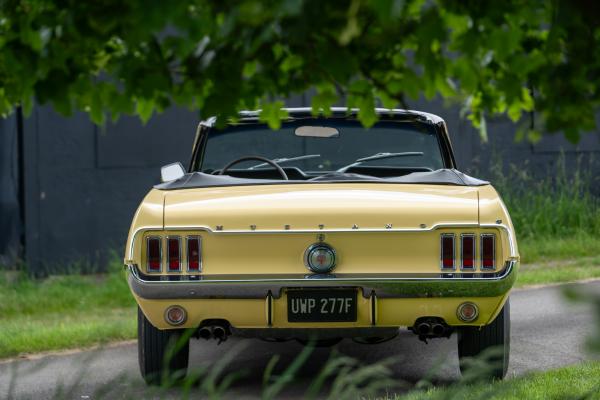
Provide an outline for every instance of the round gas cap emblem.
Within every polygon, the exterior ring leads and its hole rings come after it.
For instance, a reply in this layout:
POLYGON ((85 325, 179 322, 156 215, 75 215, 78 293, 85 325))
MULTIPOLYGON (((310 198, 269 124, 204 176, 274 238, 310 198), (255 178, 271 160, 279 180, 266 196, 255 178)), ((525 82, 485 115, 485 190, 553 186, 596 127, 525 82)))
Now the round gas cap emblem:
POLYGON ((309 246, 305 253, 305 263, 308 269, 316 273, 326 273, 331 271, 335 267, 336 261, 336 254, 333 248, 327 244, 323 243, 317 243, 309 246))

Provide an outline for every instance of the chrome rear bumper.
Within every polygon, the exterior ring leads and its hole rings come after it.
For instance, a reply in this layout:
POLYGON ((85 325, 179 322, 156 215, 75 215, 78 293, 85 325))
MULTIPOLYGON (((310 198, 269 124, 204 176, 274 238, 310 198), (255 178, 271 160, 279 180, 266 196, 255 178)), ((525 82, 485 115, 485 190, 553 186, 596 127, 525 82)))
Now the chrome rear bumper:
POLYGON ((337 274, 259 275, 255 274, 239 275, 198 275, 193 278, 189 276, 176 276, 168 280, 161 280, 160 276, 142 274, 136 265, 128 265, 128 281, 133 292, 138 296, 145 299, 203 299, 212 298, 263 299, 270 295, 274 298, 279 298, 285 288, 329 288, 351 287, 360 288, 364 297, 369 298, 373 292, 379 298, 419 298, 442 297, 493 297, 505 294, 515 284, 518 261, 507 261, 503 269, 497 272, 483 273, 448 273, 396 274, 337 274))

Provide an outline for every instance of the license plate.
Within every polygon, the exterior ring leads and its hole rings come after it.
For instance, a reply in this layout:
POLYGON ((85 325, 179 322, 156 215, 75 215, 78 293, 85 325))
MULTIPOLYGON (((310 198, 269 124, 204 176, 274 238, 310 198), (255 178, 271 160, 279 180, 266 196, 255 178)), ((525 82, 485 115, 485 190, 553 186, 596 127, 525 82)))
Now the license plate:
POLYGON ((287 292, 288 310, 288 322, 353 322, 357 320, 357 290, 326 289, 320 290, 291 290, 287 292))

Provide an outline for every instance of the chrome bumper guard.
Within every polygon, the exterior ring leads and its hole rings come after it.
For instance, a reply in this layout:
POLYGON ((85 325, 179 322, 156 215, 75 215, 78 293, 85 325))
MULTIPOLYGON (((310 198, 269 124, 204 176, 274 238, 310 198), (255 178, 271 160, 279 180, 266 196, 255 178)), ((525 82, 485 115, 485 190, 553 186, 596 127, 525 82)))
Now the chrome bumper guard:
POLYGON ((129 284, 133 292, 138 296, 145 299, 263 299, 270 295, 274 298, 279 298, 283 290, 289 288, 360 288, 364 297, 369 298, 373 293, 379 298, 420 298, 443 297, 493 297, 502 295, 509 291, 516 279, 517 260, 506 261, 503 269, 497 272, 455 273, 383 274, 335 274, 259 275, 255 274, 239 275, 194 275, 170 276, 148 275, 141 273, 136 265, 128 265, 129 284))

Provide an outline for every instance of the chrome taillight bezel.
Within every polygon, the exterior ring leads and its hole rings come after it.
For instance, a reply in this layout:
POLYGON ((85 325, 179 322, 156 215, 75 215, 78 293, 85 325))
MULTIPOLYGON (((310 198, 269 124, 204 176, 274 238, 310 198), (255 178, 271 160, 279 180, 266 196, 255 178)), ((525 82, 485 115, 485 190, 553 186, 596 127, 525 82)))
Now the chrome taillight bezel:
POLYGON ((166 250, 167 248, 166 271, 169 272, 181 272, 182 268, 182 254, 181 237, 178 235, 171 235, 166 237, 166 250), (178 250, 178 268, 176 269, 171 268, 171 250, 170 241, 172 240, 177 240, 178 250))
POLYGON ((440 235, 440 269, 444 271, 451 271, 456 270, 456 242, 454 233, 444 233, 440 235), (444 239, 452 239, 452 266, 448 267, 444 265, 445 256, 444 247, 444 239))
POLYGON ((460 235, 460 270, 476 271, 476 261, 477 260, 476 253, 476 235, 473 233, 464 233, 460 235), (468 267, 464 264, 465 259, 464 254, 465 256, 465 247, 464 241, 469 237, 472 241, 472 266, 468 267))
POLYGON ((191 235, 186 237, 186 260, 187 272, 198 273, 202 272, 203 267, 202 260, 202 240, 201 236, 197 235, 191 235), (198 269, 190 269, 190 241, 197 241, 198 245, 198 269))
POLYGON ((158 236, 146 236, 146 271, 149 273, 161 273, 163 264, 163 244, 162 237, 158 236), (150 269, 150 240, 158 240, 159 257, 159 269, 150 269))
POLYGON ((496 235, 491 233, 480 234, 480 258, 479 256, 480 264, 480 270, 496 270, 496 235), (492 240, 492 256, 491 258, 492 262, 492 266, 484 266, 484 239, 489 238, 492 240))

